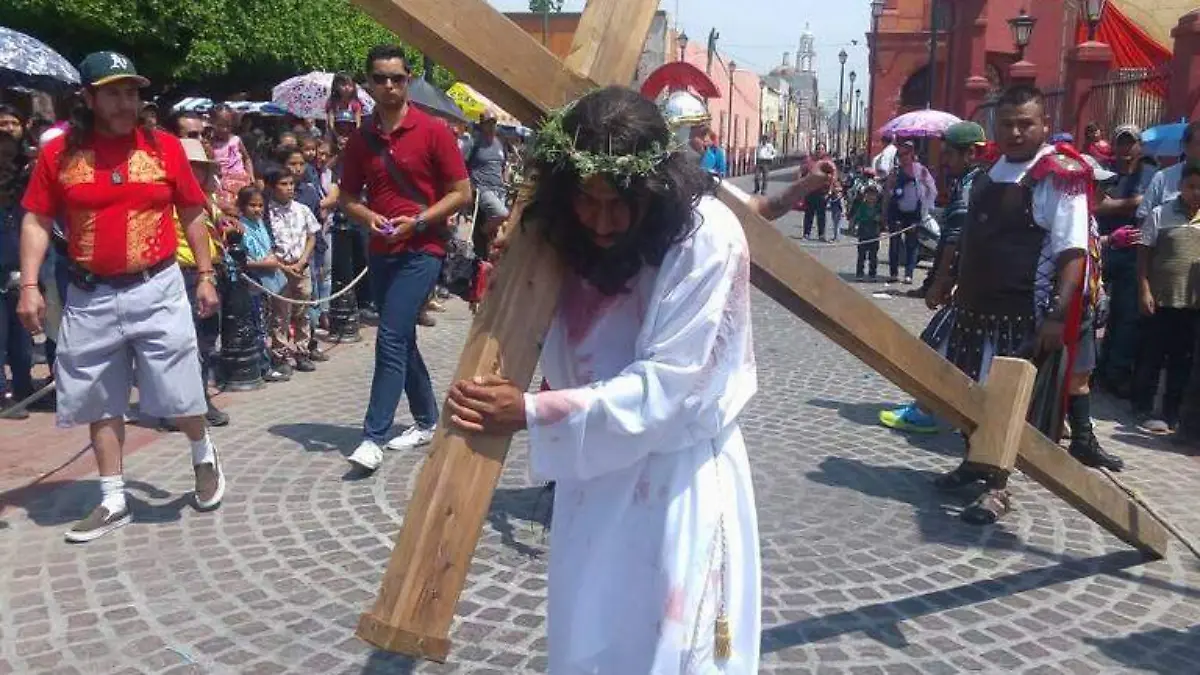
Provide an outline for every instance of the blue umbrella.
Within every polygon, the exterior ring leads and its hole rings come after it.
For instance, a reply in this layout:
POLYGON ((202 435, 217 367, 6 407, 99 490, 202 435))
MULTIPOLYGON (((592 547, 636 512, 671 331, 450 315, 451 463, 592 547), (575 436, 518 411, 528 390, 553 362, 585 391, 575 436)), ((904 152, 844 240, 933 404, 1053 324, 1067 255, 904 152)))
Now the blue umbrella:
POLYGON ((1142 144, 1144 154, 1159 157, 1177 156, 1183 153, 1183 136, 1187 123, 1182 122, 1155 126, 1145 130, 1142 134, 1142 144))
POLYGON ((9 87, 26 87, 34 89, 55 90, 77 87, 80 83, 79 73, 66 59, 43 43, 25 34, 0 26, 0 88, 9 87))

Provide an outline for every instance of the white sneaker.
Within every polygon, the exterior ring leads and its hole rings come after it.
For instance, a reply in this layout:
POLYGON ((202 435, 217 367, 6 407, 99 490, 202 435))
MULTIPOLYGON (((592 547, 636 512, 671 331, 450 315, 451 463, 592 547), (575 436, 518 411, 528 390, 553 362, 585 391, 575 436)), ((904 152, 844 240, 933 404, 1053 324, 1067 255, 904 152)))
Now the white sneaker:
POLYGON ((433 440, 435 427, 424 429, 416 425, 412 425, 398 436, 390 440, 385 446, 390 450, 401 451, 414 449, 428 444, 433 440))
POLYGON ((371 472, 375 471, 381 464, 383 457, 382 450, 378 444, 369 440, 363 440, 351 456, 347 458, 350 463, 356 467, 371 472))

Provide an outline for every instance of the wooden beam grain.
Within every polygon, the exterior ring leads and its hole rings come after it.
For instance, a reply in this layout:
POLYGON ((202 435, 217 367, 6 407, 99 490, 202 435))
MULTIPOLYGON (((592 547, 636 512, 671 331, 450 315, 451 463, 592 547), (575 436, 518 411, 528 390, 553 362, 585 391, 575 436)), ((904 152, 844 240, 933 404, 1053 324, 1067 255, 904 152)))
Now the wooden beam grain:
POLYGON ((637 41, 636 36, 647 36, 659 4, 657 0, 589 0, 574 35, 570 52, 565 60, 565 65, 577 73, 585 76, 600 86, 629 85, 643 52, 645 40, 637 41))
POLYGON ((535 39, 483 0, 353 0, 367 13, 398 35, 400 39, 422 51, 527 125, 534 126, 540 122, 546 111, 559 107, 591 90, 595 85, 566 66, 535 39))
POLYGON ((967 459, 971 462, 1008 471, 1013 470, 1019 450, 1020 438, 1025 426, 1037 373, 1037 369, 1028 360, 997 356, 992 363, 984 389, 985 403, 983 410, 983 417, 971 435, 967 459))
MULTIPOLYGON (((381 648, 437 661, 445 661, 450 644, 448 636, 455 609, 512 437, 460 433, 447 424, 449 414, 444 409, 428 457, 421 469, 378 596, 372 610, 360 619, 357 635, 381 648)), ((500 374, 526 388, 531 381, 540 355, 540 345, 557 305, 562 273, 555 257, 539 242, 536 234, 518 229, 512 233, 504 264, 498 267, 495 283, 472 324, 453 379, 470 379, 476 376, 500 374)))
MULTIPOLYGON (((449 633, 455 610, 512 437, 464 434, 440 423, 426 461, 422 467, 373 609, 361 617, 356 634, 379 648, 443 663, 450 649, 449 633)), ((541 344, 556 309, 563 271, 546 243, 527 229, 510 228, 509 246, 495 281, 473 322, 455 374, 455 380, 499 373, 525 389, 530 385, 540 354, 541 344)), ((431 5, 453 4, 460 15, 447 22, 463 28, 477 20, 496 29, 487 40, 469 39, 464 43, 453 35, 428 35, 425 26, 415 32, 423 42, 453 51, 467 43, 499 64, 512 57, 507 40, 531 42, 525 33, 478 0, 429 3, 422 0, 394 0, 385 3, 407 8, 411 16, 433 13, 431 5), (510 35, 494 20, 498 18, 521 35, 510 35)), ((537 113, 562 105, 593 87, 586 75, 596 62, 581 64, 579 74, 556 75, 574 88, 556 88, 555 79, 526 81, 524 90, 504 90, 508 94, 497 96, 482 86, 479 90, 517 115, 503 100, 537 113)), ((598 40, 607 45, 600 50, 626 64, 626 72, 610 64, 599 72, 602 81, 629 83, 637 61, 620 56, 622 42, 635 43, 638 56, 650 23, 646 21, 640 40, 629 25, 576 35, 576 40, 598 40)), ((595 12, 616 13, 615 2, 642 8, 657 6, 657 0, 592 0, 582 18, 585 25, 603 25, 589 16, 595 12)), ((532 63, 550 59, 558 72, 567 69, 537 43, 522 53, 532 63)), ((451 56, 431 54, 437 61, 461 73, 465 70, 456 64, 476 57, 457 52, 451 56)), ((521 223, 519 204, 510 221, 521 223)), ((489 72, 502 70, 490 65, 489 72)), ((485 69, 468 63, 476 71, 485 69)))
MULTIPOLYGON (((740 218, 749 244, 752 263, 751 282, 768 296, 810 324, 960 430, 971 434, 985 417, 985 391, 856 290, 840 280, 837 275, 794 244, 744 202, 745 194, 723 183, 718 195, 740 218)), ((1027 423, 1021 433, 1016 467, 1126 543, 1155 558, 1165 557, 1170 536, 1166 528, 1099 473, 1086 468, 1027 423)))
MULTIPOLYGON (((420 474, 376 604, 360 621, 358 635, 379 647, 439 661, 446 659, 454 610, 511 438, 458 434, 442 424, 420 474)), ((561 106, 595 86, 589 75, 604 83, 628 83, 633 70, 624 75, 608 59, 626 62, 626 51, 640 50, 646 36, 587 15, 592 11, 643 19, 647 0, 591 0, 578 38, 606 43, 572 51, 572 65, 588 72, 574 72, 482 0, 354 0, 384 24, 527 123, 534 124, 547 110, 561 106)), ((790 242, 769 223, 753 213, 727 185, 719 195, 740 217, 751 248, 754 284, 958 428, 971 432, 983 418, 984 394, 970 380, 834 274, 790 242)), ((527 387, 540 354, 540 345, 556 306, 562 271, 538 238, 515 230, 508 254, 497 272, 497 281, 473 323, 455 378, 497 373, 527 387)), ((1154 556, 1165 554, 1167 534, 1161 525, 1100 476, 1084 468, 1029 426, 1022 432, 1018 467, 1126 542, 1154 556)))

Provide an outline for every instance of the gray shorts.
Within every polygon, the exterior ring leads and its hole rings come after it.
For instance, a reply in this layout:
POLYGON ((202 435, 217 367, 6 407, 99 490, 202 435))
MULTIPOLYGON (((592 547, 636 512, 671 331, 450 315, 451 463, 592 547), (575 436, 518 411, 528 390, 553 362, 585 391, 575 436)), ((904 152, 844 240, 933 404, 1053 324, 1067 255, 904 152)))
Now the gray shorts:
POLYGON ((203 415, 207 410, 198 354, 197 336, 181 270, 173 265, 145 281, 120 289, 98 284, 91 292, 73 284, 69 285, 60 329, 55 370, 58 426, 66 427, 120 417, 128 411, 134 378, 139 389, 139 411, 146 417, 169 418, 203 415))

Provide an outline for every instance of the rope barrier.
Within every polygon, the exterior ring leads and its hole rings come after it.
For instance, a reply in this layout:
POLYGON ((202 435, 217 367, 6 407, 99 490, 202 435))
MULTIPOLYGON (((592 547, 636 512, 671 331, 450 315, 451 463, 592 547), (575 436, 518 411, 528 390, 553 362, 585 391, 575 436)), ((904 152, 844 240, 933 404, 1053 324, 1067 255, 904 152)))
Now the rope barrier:
POLYGON ((851 247, 857 247, 857 245, 877 242, 892 238, 914 229, 920 227, 921 223, 917 223, 892 233, 889 233, 872 239, 862 240, 856 240, 852 242, 840 243, 835 242, 819 244, 797 244, 802 248, 825 249, 851 247))
POLYGON ((1139 491, 1127 485, 1105 467, 1099 470, 1117 487, 1128 495, 1136 503, 1143 508, 1195 556, 1200 559, 1200 547, 1185 534, 1175 526, 1141 495, 1139 491))
POLYGON ((251 286, 259 290, 266 295, 289 304, 312 307, 320 305, 331 301, 350 291, 365 277, 370 268, 365 267, 354 280, 344 288, 326 298, 322 298, 314 300, 299 300, 282 296, 267 289, 257 282, 246 273, 239 270, 240 277, 251 286))

